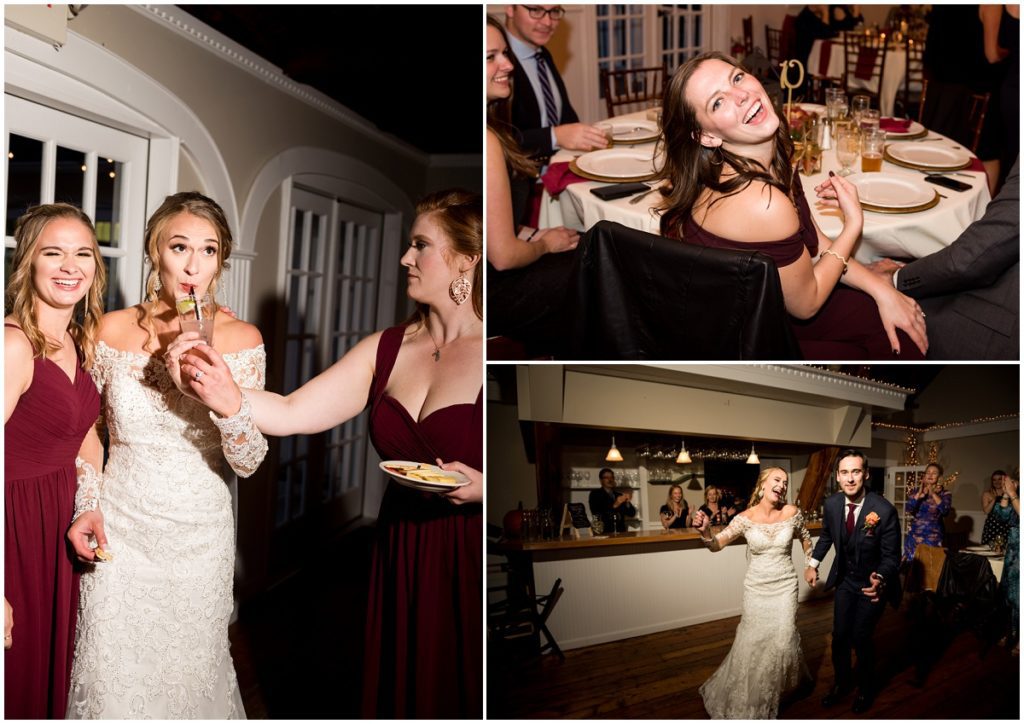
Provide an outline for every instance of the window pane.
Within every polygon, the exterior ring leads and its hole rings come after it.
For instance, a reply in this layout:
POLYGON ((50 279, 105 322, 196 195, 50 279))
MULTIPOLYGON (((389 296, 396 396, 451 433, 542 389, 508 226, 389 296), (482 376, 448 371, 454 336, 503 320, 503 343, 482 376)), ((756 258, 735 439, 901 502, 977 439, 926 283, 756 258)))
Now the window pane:
POLYGON ((303 230, 305 212, 298 209, 293 209, 292 253, 291 266, 292 269, 302 269, 303 230))
POLYGON ((7 168, 7 207, 6 236, 13 236, 16 220, 30 207, 39 203, 41 196, 43 142, 11 133, 8 137, 9 145, 7 168))
POLYGON ((122 259, 104 257, 107 269, 107 284, 104 302, 106 311, 110 311, 123 308, 126 306, 124 297, 121 289, 122 259))
POLYGON ((96 169, 87 169, 85 161, 86 155, 82 152, 57 146, 55 188, 54 197, 55 201, 69 203, 81 208, 83 203, 84 181, 87 173, 94 173, 96 169))
POLYGON ((96 187, 96 208, 94 221, 96 228, 97 238, 101 247, 115 247, 122 246, 120 235, 121 210, 120 205, 124 163, 108 159, 100 159, 96 187))

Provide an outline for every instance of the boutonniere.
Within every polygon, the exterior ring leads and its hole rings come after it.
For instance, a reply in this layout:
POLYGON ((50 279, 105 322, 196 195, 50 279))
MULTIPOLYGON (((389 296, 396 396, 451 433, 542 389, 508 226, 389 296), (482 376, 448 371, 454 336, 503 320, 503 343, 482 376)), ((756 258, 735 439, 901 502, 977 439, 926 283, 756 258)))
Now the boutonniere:
POLYGON ((863 528, 869 536, 872 534, 880 519, 878 514, 873 511, 868 513, 864 521, 863 528))

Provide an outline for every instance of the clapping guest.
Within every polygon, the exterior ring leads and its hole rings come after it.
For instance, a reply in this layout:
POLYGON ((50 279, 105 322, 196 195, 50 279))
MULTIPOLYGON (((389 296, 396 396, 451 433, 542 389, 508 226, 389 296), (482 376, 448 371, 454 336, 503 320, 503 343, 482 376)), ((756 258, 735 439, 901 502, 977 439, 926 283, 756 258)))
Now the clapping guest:
POLYGON ((821 204, 841 211, 845 226, 834 241, 817 228, 792 161, 793 146, 786 127, 761 84, 728 56, 712 51, 689 60, 676 71, 665 92, 663 146, 665 159, 661 230, 664 235, 690 244, 769 254, 777 266, 785 304, 794 333, 807 359, 922 358, 928 347, 924 316, 918 304, 864 268, 852 255, 864 223, 855 185, 838 176, 831 176, 814 189, 821 204), (838 288, 840 279, 854 289, 838 288))
POLYGON ((1010 497, 1004 486, 1006 474, 1003 470, 995 470, 991 476, 991 487, 982 493, 982 503, 986 518, 983 529, 981 541, 983 545, 992 546, 995 540, 1000 538, 1005 542, 1009 534, 1009 524, 1005 514, 996 508, 1007 509, 1010 505, 1010 497))
POLYGON ((509 103, 513 93, 513 65, 505 32, 501 25, 488 16, 486 35, 487 118, 486 151, 488 211, 487 218, 488 306, 488 331, 492 335, 549 339, 558 333, 553 325, 565 288, 573 255, 563 253, 576 249, 580 234, 565 227, 538 229, 517 226, 517 219, 522 218, 537 171, 537 165, 518 147, 509 118, 509 103))
POLYGON ((666 504, 662 505, 659 512, 661 523, 665 529, 681 529, 688 528, 691 523, 691 518, 688 504, 683 497, 683 491, 681 485, 672 485, 669 489, 666 504))
POLYGON ((705 486, 704 496, 705 502, 699 509, 708 519, 711 525, 725 525, 729 523, 732 517, 736 512, 734 508, 729 508, 722 505, 722 494, 719 488, 712 484, 705 486))
POLYGON ((92 481, 81 459, 103 451, 93 428, 99 413, 99 394, 86 369, 93 364, 106 277, 92 221, 80 210, 66 203, 35 206, 18 219, 14 230, 15 248, 6 289, 4 349, 5 449, 4 593, 5 597, 4 719, 61 719, 65 715, 78 607, 79 580, 63 538, 74 512, 77 491, 83 499, 90 494, 92 481))
POLYGON ((913 559, 916 546, 922 543, 938 547, 942 547, 944 532, 943 517, 948 514, 951 508, 951 493, 945 489, 938 479, 943 473, 943 467, 937 463, 930 463, 922 475, 920 486, 908 492, 905 510, 907 517, 911 519, 910 530, 904 542, 903 561, 909 561, 913 559))
POLYGON ((615 473, 609 468, 602 468, 598 475, 602 487, 591 491, 588 499, 591 515, 601 518, 606 532, 625 531, 625 519, 635 517, 637 513, 636 509, 632 502, 632 489, 620 490, 615 487, 615 473))
POLYGON ((277 436, 321 433, 348 421, 370 406, 369 436, 381 458, 433 463, 468 476, 470 484, 443 494, 421 492, 391 482, 384 495, 378 518, 365 636, 363 708, 365 716, 380 718, 482 718, 482 446, 482 296, 480 263, 483 250, 482 198, 461 190, 439 191, 418 202, 409 248, 400 261, 408 272, 408 293, 418 310, 406 323, 367 336, 325 371, 288 395, 241 388, 215 348, 206 347, 193 333, 180 335, 169 351, 166 367, 181 390, 196 396, 219 416, 250 407, 256 425, 266 434, 277 436))
POLYGON ((1019 581, 1020 533, 1020 505, 1017 481, 1008 476, 1004 478, 1004 486, 1011 505, 1004 507, 995 507, 997 514, 1009 525, 1009 535, 1007 539, 1004 560, 1004 570, 1000 585, 1001 590, 1010 607, 1011 638, 1015 641, 1014 655, 1019 654, 1019 630, 1020 608, 1019 581))

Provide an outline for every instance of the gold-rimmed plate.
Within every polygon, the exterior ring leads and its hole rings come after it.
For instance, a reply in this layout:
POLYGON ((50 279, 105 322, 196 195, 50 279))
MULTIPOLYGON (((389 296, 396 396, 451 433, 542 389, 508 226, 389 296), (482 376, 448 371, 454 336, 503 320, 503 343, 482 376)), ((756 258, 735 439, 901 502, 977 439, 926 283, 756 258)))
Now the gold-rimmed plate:
POLYGON ((883 172, 853 174, 847 179, 857 187, 862 209, 878 213, 897 214, 914 213, 932 208, 938 203, 940 198, 937 192, 921 179, 903 174, 883 172))
POLYGON ((660 130, 656 121, 648 120, 610 119, 601 123, 612 126, 612 144, 617 145, 632 145, 646 143, 657 140, 660 135, 660 130))
POLYGON ((618 147, 619 148, 604 149, 584 154, 570 162, 570 169, 579 176, 592 180, 610 183, 645 181, 655 177, 657 172, 650 150, 643 150, 618 147))
POLYGON ((950 171, 962 169, 971 165, 972 157, 970 153, 961 148, 953 148, 939 143, 903 142, 898 142, 887 145, 884 151, 884 159, 897 165, 923 171, 950 171))
POLYGON ((926 127, 916 121, 911 121, 909 126, 906 131, 900 131, 886 130, 886 139, 894 142, 899 141, 910 140, 924 137, 929 133, 926 127))

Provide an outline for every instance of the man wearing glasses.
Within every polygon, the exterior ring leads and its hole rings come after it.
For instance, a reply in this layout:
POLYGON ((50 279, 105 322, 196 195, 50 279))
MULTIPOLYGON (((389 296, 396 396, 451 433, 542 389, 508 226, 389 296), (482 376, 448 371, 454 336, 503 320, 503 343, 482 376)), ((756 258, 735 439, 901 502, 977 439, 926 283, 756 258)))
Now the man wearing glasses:
POLYGON ((566 12, 561 5, 506 5, 506 24, 511 49, 516 57, 513 81, 512 122, 520 134, 519 143, 527 153, 545 163, 558 148, 586 151, 607 147, 607 141, 603 133, 594 126, 581 123, 569 100, 563 80, 553 62, 552 56, 545 46, 553 36, 566 12))

